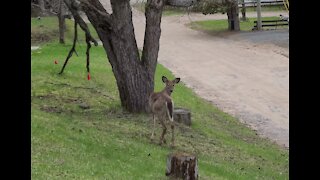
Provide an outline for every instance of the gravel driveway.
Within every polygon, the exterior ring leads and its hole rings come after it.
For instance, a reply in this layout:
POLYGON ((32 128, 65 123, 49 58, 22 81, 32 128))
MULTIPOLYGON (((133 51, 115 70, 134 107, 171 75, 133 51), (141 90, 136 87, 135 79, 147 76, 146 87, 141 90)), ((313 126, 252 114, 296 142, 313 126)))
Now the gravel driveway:
MULTIPOLYGON (((160 48, 158 61, 173 72, 177 76, 181 77, 182 82, 192 89, 200 96, 214 104, 223 111, 233 115, 246 124, 257 131, 260 135, 269 138, 281 145, 289 148, 289 73, 288 30, 278 31, 269 31, 233 34, 227 37, 218 37, 194 30, 193 30, 184 25, 192 20, 213 19, 225 19, 226 15, 219 14, 206 16, 199 14, 191 14, 191 15, 163 17, 161 25, 162 31, 160 42, 160 48)), ((143 45, 145 22, 144 14, 134 9, 133 10, 133 19, 138 47, 142 49, 143 45)), ((261 16, 277 16, 286 12, 263 12, 261 16)), ((107 0, 100 0, 106 6, 110 13, 110 5, 107 0)), ((247 17, 251 17, 256 16, 255 12, 247 13, 247 17)))

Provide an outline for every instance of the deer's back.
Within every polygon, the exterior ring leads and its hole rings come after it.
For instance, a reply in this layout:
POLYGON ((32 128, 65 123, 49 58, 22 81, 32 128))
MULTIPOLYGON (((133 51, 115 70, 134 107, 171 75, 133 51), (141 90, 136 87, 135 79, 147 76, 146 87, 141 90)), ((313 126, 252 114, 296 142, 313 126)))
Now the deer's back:
POLYGON ((149 104, 152 112, 157 114, 162 113, 166 113, 166 102, 170 102, 172 101, 170 96, 161 92, 157 92, 159 93, 152 93, 149 98, 149 104))

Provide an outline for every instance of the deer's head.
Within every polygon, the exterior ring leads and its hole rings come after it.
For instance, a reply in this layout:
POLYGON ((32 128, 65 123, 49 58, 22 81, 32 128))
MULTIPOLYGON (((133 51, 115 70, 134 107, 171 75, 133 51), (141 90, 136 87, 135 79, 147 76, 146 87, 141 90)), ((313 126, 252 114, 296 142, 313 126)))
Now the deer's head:
POLYGON ((175 78, 175 79, 171 81, 169 80, 164 76, 162 76, 162 80, 165 84, 166 85, 165 90, 170 96, 172 92, 173 92, 175 84, 179 83, 180 82, 180 78, 175 78))

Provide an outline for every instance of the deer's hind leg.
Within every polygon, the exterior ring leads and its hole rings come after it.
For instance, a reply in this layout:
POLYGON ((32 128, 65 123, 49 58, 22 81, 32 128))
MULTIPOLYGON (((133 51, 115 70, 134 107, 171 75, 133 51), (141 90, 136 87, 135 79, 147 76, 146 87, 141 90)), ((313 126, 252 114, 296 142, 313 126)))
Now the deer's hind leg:
POLYGON ((155 114, 153 114, 153 127, 150 139, 152 142, 154 138, 155 127, 156 125, 156 121, 155 117, 156 119, 155 114))
POLYGON ((173 141, 175 141, 174 130, 175 126, 174 128, 174 122, 171 122, 172 138, 171 141, 171 147, 174 147, 175 146, 175 142, 173 141))
POLYGON ((164 119, 162 119, 160 120, 163 130, 163 131, 160 138, 160 144, 159 142, 160 146, 162 143, 166 143, 165 137, 164 137, 166 133, 167 129, 166 125, 165 124, 164 119))

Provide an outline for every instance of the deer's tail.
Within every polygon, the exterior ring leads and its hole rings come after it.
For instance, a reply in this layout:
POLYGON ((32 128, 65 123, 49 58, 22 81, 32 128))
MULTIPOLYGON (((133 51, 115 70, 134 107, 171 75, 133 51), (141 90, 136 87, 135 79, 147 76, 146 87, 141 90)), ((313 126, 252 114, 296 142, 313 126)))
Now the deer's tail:
POLYGON ((172 123, 173 121, 173 114, 174 104, 172 100, 166 102, 167 113, 169 118, 172 123))

